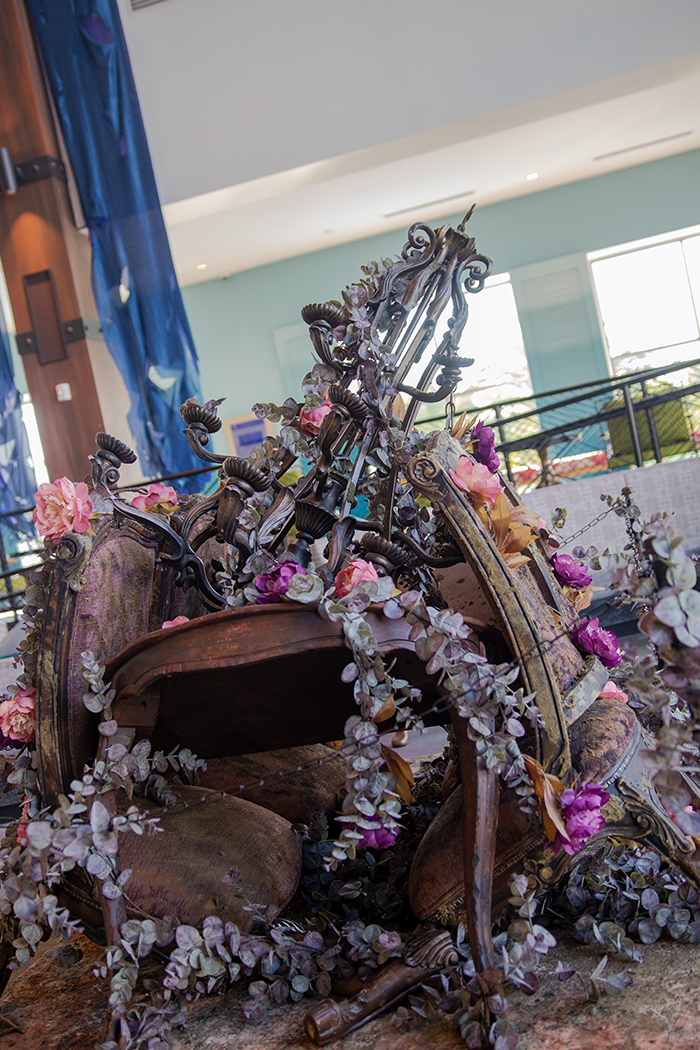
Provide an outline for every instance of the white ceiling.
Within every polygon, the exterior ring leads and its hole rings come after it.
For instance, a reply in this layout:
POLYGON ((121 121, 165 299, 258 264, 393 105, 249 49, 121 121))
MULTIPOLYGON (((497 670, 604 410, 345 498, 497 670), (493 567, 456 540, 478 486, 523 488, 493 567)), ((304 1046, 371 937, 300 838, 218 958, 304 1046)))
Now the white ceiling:
POLYGON ((132 12, 127 0, 119 3, 180 283, 193 283, 456 212, 476 201, 483 205, 700 147, 700 4, 695 0, 587 0, 509 0, 479 5, 473 0, 307 0, 173 0, 132 12))

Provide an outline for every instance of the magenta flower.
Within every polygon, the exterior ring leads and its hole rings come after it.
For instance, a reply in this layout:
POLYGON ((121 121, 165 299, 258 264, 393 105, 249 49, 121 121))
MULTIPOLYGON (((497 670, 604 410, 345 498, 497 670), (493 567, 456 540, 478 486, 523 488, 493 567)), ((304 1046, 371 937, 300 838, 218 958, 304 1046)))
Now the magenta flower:
POLYGON ((592 584, 592 577, 589 576, 585 566, 574 557, 564 554, 554 554, 551 559, 552 566, 559 582, 575 589, 581 589, 592 584))
POLYGON ((495 449, 495 439, 493 429, 487 426, 480 420, 474 427, 471 435, 473 443, 472 454, 477 462, 486 466, 492 474, 498 471, 500 465, 495 449))
POLYGON ((183 615, 179 615, 172 620, 167 620, 162 623, 162 629, 167 629, 171 627, 180 625, 189 622, 189 617, 183 615))
POLYGON ((371 828, 362 828, 355 825, 348 825, 348 830, 356 832, 363 837, 357 842, 357 848, 364 848, 383 849, 387 848, 393 844, 399 832, 399 828, 392 830, 382 825, 377 821, 376 826, 371 828))
POLYGON ((287 593, 289 586, 289 582, 294 575, 299 574, 306 575, 306 570, 296 562, 289 560, 282 562, 269 572, 257 575, 254 580, 255 587, 260 592, 254 604, 264 604, 281 602, 287 593))
POLYGON ((567 834, 567 840, 558 831, 553 844, 554 853, 559 854, 562 849, 571 856, 580 851, 591 837, 603 828, 605 821, 601 811, 610 796, 599 784, 584 784, 579 788, 565 790, 560 797, 559 801, 567 834))
POLYGON ((594 655, 609 669, 619 666, 622 660, 622 656, 618 648, 617 637, 613 632, 600 628, 598 618, 583 620, 572 629, 572 640, 574 644, 581 652, 594 655))

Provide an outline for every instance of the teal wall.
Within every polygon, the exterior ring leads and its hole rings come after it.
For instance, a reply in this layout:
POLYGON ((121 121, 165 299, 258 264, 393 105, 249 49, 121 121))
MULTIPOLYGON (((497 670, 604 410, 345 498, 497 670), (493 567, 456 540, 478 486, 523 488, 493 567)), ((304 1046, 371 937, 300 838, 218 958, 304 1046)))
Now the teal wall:
MULTIPOLYGON (((341 289, 359 277, 359 266, 370 259, 396 254, 404 244, 405 230, 399 230, 232 275, 227 279, 207 282, 182 288, 200 360, 202 390, 205 398, 227 396, 222 415, 245 414, 256 400, 282 400, 298 391, 284 391, 275 353, 272 329, 297 323, 304 304, 338 297, 341 289)), ((479 250, 493 259, 496 273, 578 252, 591 251, 690 226, 700 223, 700 149, 642 165, 476 209, 468 227, 476 238, 479 250)), ((462 216, 446 217, 454 225, 462 216)))

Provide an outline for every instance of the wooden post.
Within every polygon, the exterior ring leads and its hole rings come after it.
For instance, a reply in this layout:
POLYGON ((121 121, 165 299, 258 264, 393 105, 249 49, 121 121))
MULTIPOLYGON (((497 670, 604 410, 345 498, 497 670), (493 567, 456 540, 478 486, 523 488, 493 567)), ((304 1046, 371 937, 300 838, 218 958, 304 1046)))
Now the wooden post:
MULTIPOLYGON (((81 481, 88 469, 87 455, 94 450, 94 437, 104 426, 92 366, 88 339, 84 337, 82 320, 97 317, 90 286, 90 250, 88 238, 76 228, 66 181, 55 173, 20 186, 15 195, 0 192, 0 253, 31 397, 34 405, 50 478, 64 476, 81 481)), ((59 158, 59 148, 43 74, 23 0, 0 0, 0 99, 0 145, 9 149, 15 166, 47 158, 59 158)), ((44 165, 60 173, 61 168, 44 159, 44 165)))

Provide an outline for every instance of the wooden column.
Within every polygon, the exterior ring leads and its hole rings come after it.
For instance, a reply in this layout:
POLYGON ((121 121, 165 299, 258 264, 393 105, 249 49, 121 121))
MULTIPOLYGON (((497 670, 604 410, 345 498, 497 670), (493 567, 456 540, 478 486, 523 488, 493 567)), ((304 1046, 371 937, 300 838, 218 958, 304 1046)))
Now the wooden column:
MULTIPOLYGON (((32 333, 24 341, 18 339, 50 477, 67 476, 78 482, 88 473, 87 455, 95 450, 94 434, 104 427, 86 338, 75 338, 81 326, 68 333, 65 325, 76 319, 97 317, 90 286, 90 248, 87 237, 75 225, 66 181, 51 175, 21 186, 15 195, 0 193, 0 257, 5 275, 17 333, 32 333), (68 383, 72 400, 58 400, 57 386, 66 395, 68 383)), ((59 158, 59 147, 43 75, 27 13, 22 0, 0 0, 0 99, 0 145, 9 149, 16 166, 41 157, 59 158)))

